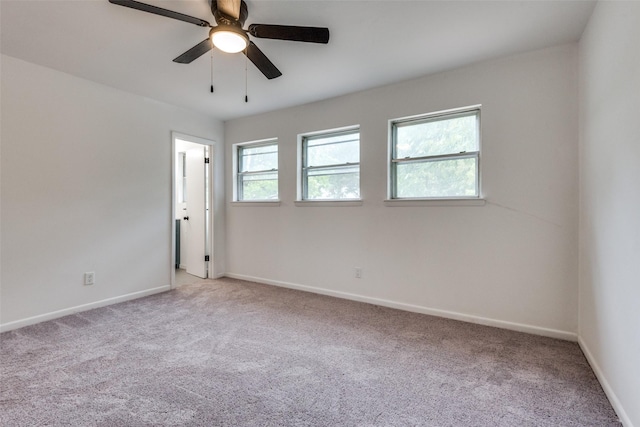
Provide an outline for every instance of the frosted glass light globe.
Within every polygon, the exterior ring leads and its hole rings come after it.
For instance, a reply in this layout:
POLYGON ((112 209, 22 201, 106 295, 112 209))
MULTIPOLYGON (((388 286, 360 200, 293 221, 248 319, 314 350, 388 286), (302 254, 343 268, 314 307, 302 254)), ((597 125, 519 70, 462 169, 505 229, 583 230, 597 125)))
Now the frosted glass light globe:
POLYGON ((237 53, 244 50, 247 46, 247 40, 237 33, 235 32, 221 30, 223 31, 217 31, 212 34, 211 39, 214 46, 223 51, 229 53, 237 53))

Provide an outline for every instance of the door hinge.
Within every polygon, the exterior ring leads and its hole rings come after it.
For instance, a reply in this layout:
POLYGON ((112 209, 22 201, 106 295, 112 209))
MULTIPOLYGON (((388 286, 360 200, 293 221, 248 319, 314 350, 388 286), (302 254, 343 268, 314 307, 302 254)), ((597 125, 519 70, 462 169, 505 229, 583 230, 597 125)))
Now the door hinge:
POLYGON ((204 161, 206 164, 210 163, 210 158, 205 158, 204 161))
POLYGON ((205 261, 210 261, 210 256, 209 255, 205 255, 205 261))

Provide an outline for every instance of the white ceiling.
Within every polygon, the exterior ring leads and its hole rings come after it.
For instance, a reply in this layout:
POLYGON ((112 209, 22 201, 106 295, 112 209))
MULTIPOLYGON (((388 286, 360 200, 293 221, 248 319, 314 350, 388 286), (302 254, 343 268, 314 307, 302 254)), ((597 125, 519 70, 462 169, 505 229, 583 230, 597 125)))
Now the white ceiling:
MULTIPOLYGON (((208 29, 183 22, 111 4, 106 0, 61 1, 57 0, 0 0, 1 46, 2 53, 120 89, 197 111, 225 120, 323 99, 450 69, 493 58, 578 40, 594 7, 595 1, 400 1, 396 0, 378 1, 247 0, 249 15, 245 28, 251 23, 258 23, 329 27, 331 36, 329 44, 324 45, 252 38, 260 48, 283 73, 282 77, 268 81, 249 61, 248 66, 249 103, 244 103, 245 57, 214 52, 215 94, 210 93, 210 55, 205 55, 188 65, 172 63, 172 59, 207 37, 208 29)), ((145 2, 214 22, 207 0, 141 0, 145 2)))

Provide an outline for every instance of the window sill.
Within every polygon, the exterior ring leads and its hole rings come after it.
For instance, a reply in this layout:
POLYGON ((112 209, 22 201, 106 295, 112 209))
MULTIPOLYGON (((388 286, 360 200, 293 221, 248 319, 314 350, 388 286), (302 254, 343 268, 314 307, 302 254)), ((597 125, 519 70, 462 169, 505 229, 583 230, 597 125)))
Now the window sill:
POLYGON ((415 207, 438 206, 484 206, 486 203, 485 199, 479 198, 470 198, 468 199, 458 198, 456 199, 388 199, 384 200, 384 205, 390 207, 415 207))
POLYGON ((235 201, 231 202, 231 206, 256 207, 279 207, 281 203, 280 200, 271 200, 267 201, 235 201))
POLYGON ((304 200, 302 201, 294 201, 295 206, 300 207, 354 207, 363 205, 363 200, 304 200))

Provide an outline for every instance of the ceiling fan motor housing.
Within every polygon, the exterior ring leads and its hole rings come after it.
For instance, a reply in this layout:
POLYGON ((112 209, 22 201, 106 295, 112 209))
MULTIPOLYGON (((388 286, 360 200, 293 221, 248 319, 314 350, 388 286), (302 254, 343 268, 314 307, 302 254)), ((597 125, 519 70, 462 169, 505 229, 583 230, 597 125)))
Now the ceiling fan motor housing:
POLYGON ((233 17, 225 14, 218 9, 217 2, 216 0, 211 0, 211 11, 215 18, 216 22, 220 25, 233 25, 242 28, 248 16, 248 10, 247 5, 244 0, 242 2, 241 0, 239 16, 237 20, 233 17))

